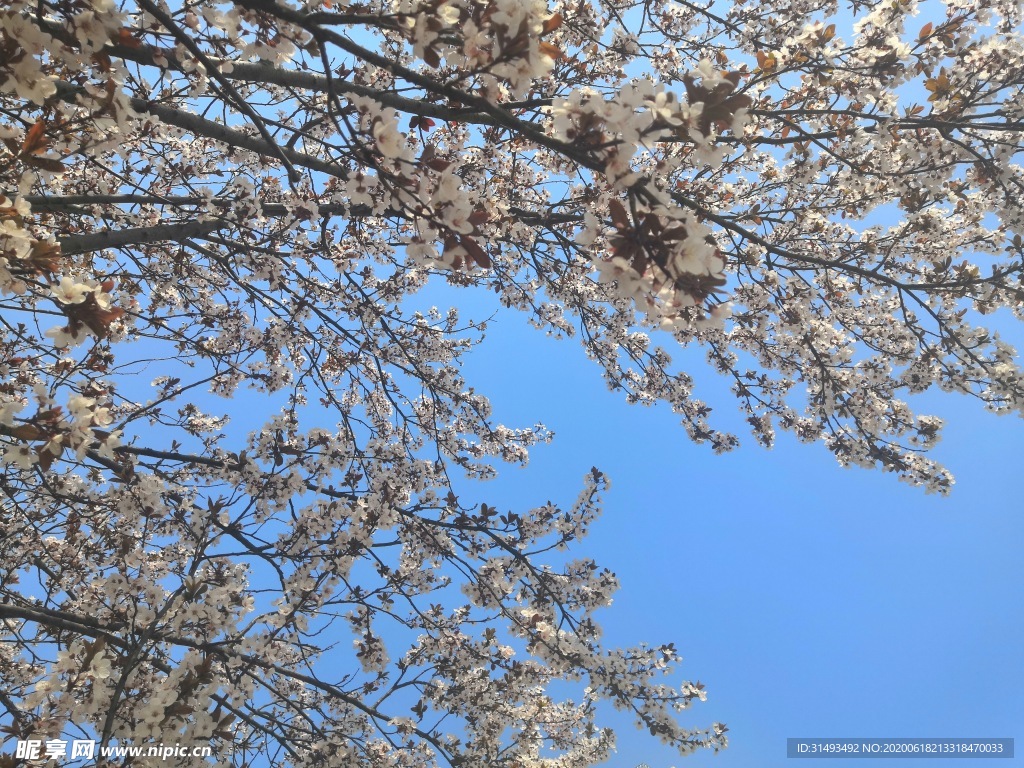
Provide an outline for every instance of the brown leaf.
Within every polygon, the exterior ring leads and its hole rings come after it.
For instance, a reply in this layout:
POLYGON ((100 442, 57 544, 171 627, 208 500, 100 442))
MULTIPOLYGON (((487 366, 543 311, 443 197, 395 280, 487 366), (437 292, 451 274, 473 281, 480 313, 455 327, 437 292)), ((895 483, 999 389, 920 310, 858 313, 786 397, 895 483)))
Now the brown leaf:
POLYGON ((462 237, 461 244, 465 249, 470 259, 475 262, 480 266, 484 268, 490 268, 492 263, 488 255, 478 243, 473 239, 469 237, 462 237))
POLYGON ((45 135, 46 125, 44 120, 40 118, 27 133, 19 152, 24 156, 28 156, 41 153, 46 151, 48 147, 48 142, 45 135))
POLYGON ((564 57, 564 53, 559 47, 544 41, 539 42, 539 49, 541 53, 553 59, 558 60, 564 57))
POLYGON ((753 100, 748 96, 744 94, 737 94, 726 99, 721 105, 726 108, 733 114, 740 109, 744 108, 748 108, 753 105, 753 100))
POLYGON ((609 204, 610 214, 613 222, 619 231, 628 231, 631 227, 631 223, 627 211, 620 201, 612 199, 609 204))
POLYGON ((648 214, 643 217, 639 227, 640 235, 642 239, 646 239, 660 231, 662 227, 661 222, 658 216, 654 214, 648 214))
POLYGON ((140 48, 142 44, 140 40, 135 35, 134 31, 126 27, 122 27, 118 31, 116 35, 111 38, 113 43, 129 48, 134 49, 140 48))
POLYGON ((428 130, 434 127, 435 121, 427 117, 416 115, 410 121, 410 128, 413 129, 428 130))
POLYGON ((685 227, 677 224, 670 227, 662 232, 661 236, 664 241, 680 241, 685 239, 687 235, 687 231, 685 227))
POLYGON ((543 24, 541 35, 546 35, 562 26, 563 22, 563 18, 560 13, 556 13, 544 21, 543 24))
POLYGON ((54 461, 59 457, 60 453, 54 454, 45 446, 40 446, 36 452, 38 464, 43 471, 48 471, 51 467, 54 461))
POLYGON ((35 241, 32 245, 31 250, 31 254, 28 261, 37 274, 43 272, 53 274, 59 271, 60 248, 59 244, 42 241, 35 241))
POLYGON ((125 310, 118 307, 111 307, 108 309, 96 309, 91 318, 84 318, 83 319, 93 332, 100 338, 105 338, 111 324, 125 314, 125 310), (90 319, 95 321, 90 323, 90 319))
POLYGON ((92 60, 96 65, 100 72, 107 73, 112 70, 112 62, 110 56, 102 51, 92 54, 92 60))
MULTIPOLYGON (((447 235, 444 240, 444 245, 442 254, 447 254, 452 252, 461 245, 458 239, 452 235, 447 235)), ((464 263, 460 254, 456 254, 452 262, 452 266, 454 270, 460 270, 464 263)))
POLYGON ((440 68, 441 61, 437 50, 433 47, 427 47, 424 51, 423 56, 423 60, 430 66, 435 69, 440 68))
POLYGON ((20 440, 29 441, 41 439, 44 437, 44 433, 37 427, 29 424, 24 424, 11 429, 6 433, 20 440))
POLYGON ((33 156, 28 156, 23 158, 26 165, 42 169, 54 173, 63 173, 65 169, 62 163, 57 159, 33 156))

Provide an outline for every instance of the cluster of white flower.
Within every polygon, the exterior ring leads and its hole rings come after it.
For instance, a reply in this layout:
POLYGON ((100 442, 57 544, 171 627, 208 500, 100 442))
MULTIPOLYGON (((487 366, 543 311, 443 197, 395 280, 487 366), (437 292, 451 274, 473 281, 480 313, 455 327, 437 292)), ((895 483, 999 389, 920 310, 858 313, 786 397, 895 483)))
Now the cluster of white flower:
POLYGON ((97 325, 103 325, 98 319, 111 309, 112 305, 110 290, 114 286, 109 282, 102 283, 90 278, 80 282, 74 278, 63 276, 50 290, 50 294, 59 304, 69 307, 71 322, 66 325, 52 327, 45 332, 45 336, 52 339, 54 346, 60 349, 77 346, 85 341, 91 333, 96 334, 97 325), (75 314, 73 307, 77 305, 83 305, 88 301, 90 302, 85 322, 75 314))
MULTIPOLYGON (((109 407, 98 405, 98 398, 73 395, 67 401, 68 416, 64 418, 52 418, 38 426, 32 423, 37 419, 27 421, 22 432, 24 442, 4 445, 0 454, 0 462, 25 469, 30 469, 40 462, 40 457, 49 454, 48 467, 53 457, 60 457, 66 448, 70 448, 80 460, 91 450, 95 450, 97 456, 111 460, 121 443, 121 431, 108 432, 104 429, 114 422, 109 407), (42 440, 42 444, 33 444, 32 440, 42 440)), ((15 428, 14 415, 25 408, 24 402, 8 401, 0 405, 0 423, 15 428)), ((52 401, 48 396, 40 400, 40 411, 44 412, 52 401)))
MULTIPOLYGON (((21 222, 30 212, 30 205, 21 196, 12 201, 0 195, 0 296, 11 293, 22 295, 27 289, 26 283, 10 270, 19 268, 16 263, 28 259, 31 255, 33 246, 37 241, 21 222)), ((0 139, 4 135, 0 131, 0 139)))
POLYGON ((461 0, 445 0, 441 2, 421 2, 417 0, 395 0, 391 5, 392 11, 405 21, 407 34, 416 57, 438 67, 443 59, 449 65, 477 72, 485 92, 496 98, 524 96, 537 79, 545 77, 551 70, 559 51, 542 39, 552 16, 545 0, 489 0, 485 2, 465 2, 461 0), (459 42, 452 42, 453 34, 459 42))
POLYGON ((4 10, 0 10, 0 39, 23 50, 28 55, 11 56, 0 68, 4 76, 0 78, 0 93, 14 94, 19 98, 41 105, 56 92, 57 77, 44 70, 42 54, 53 46, 54 42, 51 36, 30 21, 22 12, 28 3, 14 1, 4 10))

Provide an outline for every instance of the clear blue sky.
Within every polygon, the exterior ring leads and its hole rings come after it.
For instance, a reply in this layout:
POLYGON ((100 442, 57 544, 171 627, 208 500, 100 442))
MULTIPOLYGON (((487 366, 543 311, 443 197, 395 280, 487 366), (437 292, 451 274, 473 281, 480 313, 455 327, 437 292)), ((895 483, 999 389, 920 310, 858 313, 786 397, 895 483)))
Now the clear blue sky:
MULTIPOLYGON (((497 416, 513 427, 542 421, 557 432, 553 445, 536 448, 527 470, 507 469, 490 485, 492 505, 514 509, 575 498, 582 475, 594 464, 613 479, 602 518, 574 553, 593 557, 619 575, 623 587, 602 618, 608 644, 674 642, 684 658, 683 675, 707 684, 708 702, 695 704, 684 721, 697 728, 720 720, 730 727, 729 749, 682 759, 613 711, 620 737, 612 768, 708 766, 735 768, 836 765, 835 759, 786 759, 786 737, 1014 737, 1024 750, 1024 622, 1020 611, 1024 575, 1024 521, 1020 472, 1024 427, 1019 418, 988 415, 975 400, 939 393, 923 400, 948 422, 936 456, 952 467, 958 481, 951 497, 928 496, 882 472, 840 468, 822 445, 802 445, 782 435, 774 451, 761 450, 752 440, 724 457, 690 443, 668 408, 633 408, 608 390, 577 342, 547 339, 514 314, 503 314, 490 328, 486 342, 467 358, 466 381, 492 396, 497 416)), ((718 416, 738 430, 743 426, 720 377, 704 364, 689 369, 718 416)), ((869 766, 911 765, 1000 766, 1016 760, 870 759, 869 766)), ((466 292, 444 292, 466 307, 466 292)))

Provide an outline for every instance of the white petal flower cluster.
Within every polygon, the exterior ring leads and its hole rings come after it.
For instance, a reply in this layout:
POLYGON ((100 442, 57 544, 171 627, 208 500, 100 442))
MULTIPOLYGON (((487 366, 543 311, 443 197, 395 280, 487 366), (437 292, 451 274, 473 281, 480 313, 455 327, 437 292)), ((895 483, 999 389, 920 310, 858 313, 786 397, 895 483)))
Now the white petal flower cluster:
POLYGON ((20 12, 19 3, 14 3, 12 7, 0 11, 0 31, 6 38, 16 41, 18 46, 29 55, 13 56, 0 71, 5 76, 0 78, 0 93, 11 93, 22 99, 41 105, 50 97, 56 93, 56 77, 44 71, 40 57, 43 52, 51 48, 55 42, 47 33, 31 22, 20 12))
MULTIPOLYGON (((12 294, 23 295, 27 289, 25 282, 17 276, 19 263, 31 257, 33 247, 37 241, 24 226, 24 220, 29 216, 31 209, 30 204, 20 195, 12 201, 8 197, 0 196, 0 295, 12 294)), ((0 131, 0 138, 17 140, 21 135, 16 131, 0 131)))

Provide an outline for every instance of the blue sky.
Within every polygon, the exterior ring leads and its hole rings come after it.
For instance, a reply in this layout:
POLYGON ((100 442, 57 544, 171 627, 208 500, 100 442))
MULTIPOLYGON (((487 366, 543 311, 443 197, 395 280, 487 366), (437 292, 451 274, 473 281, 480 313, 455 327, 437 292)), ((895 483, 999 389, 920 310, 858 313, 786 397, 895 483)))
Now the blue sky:
MULTIPOLYGON (((681 758, 612 711, 607 722, 618 725, 618 755, 608 764, 615 768, 686 766, 757 768, 786 764, 786 737, 1024 737, 1024 628, 1020 608, 1024 566, 1020 556, 1024 539, 1019 467, 1024 440, 1020 419, 986 414, 975 400, 939 393, 917 401, 948 420, 936 456, 952 467, 958 481, 950 498, 929 495, 880 472, 840 468, 822 445, 801 445, 782 434, 774 451, 761 450, 750 438, 740 450, 721 457, 691 443, 668 409, 632 407, 605 388, 598 371, 575 341, 555 341, 526 326, 524 318, 506 312, 490 325, 487 340, 466 360, 466 382, 491 395, 497 416, 512 427, 542 421, 557 433, 553 444, 534 449, 531 465, 523 471, 507 467, 490 486, 494 506, 513 508, 575 498, 582 475, 594 464, 613 479, 603 516, 574 551, 616 571, 623 587, 602 618, 608 644, 674 642, 684 658, 683 675, 707 684, 708 702, 694 705, 684 722, 698 728, 719 720, 729 725, 731 745, 725 752, 681 758)), ((738 430, 743 426, 720 377, 706 365, 688 369, 722 421, 738 430)), ((834 765, 830 759, 801 759, 796 766, 834 765)), ((955 766, 1008 764, 960 758, 955 766)), ((871 759, 870 766, 907 765, 892 759, 871 759)))

